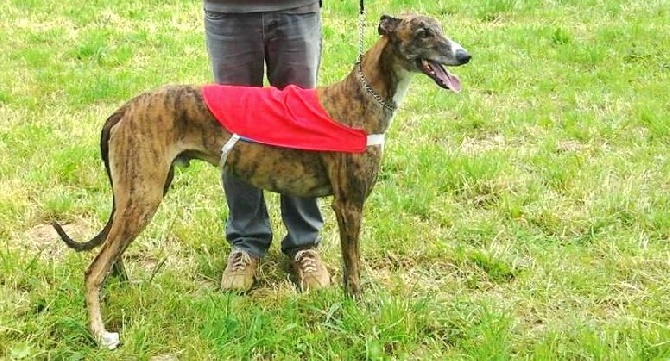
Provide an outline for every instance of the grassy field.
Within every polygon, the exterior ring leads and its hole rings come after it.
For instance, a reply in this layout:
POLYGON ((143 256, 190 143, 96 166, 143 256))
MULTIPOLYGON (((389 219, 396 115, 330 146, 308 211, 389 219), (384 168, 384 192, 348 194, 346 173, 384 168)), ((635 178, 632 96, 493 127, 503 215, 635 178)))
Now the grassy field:
MULTIPOLYGON (((6 0, 0 11, 0 248, 0 359, 109 360, 159 359, 202 360, 239 359, 268 360, 508 360, 670 360, 670 2, 663 0, 492 0, 368 1, 366 44, 374 42, 377 18, 384 13, 420 12, 436 16, 448 34, 473 53, 472 63, 457 70, 465 89, 459 96, 439 89, 426 77, 417 76, 389 134, 381 178, 367 204, 362 237, 365 295, 358 304, 347 300, 339 287, 302 295, 288 279, 287 264, 276 242, 261 266, 261 281, 248 296, 224 294, 217 289, 229 247, 222 235, 227 212, 217 170, 201 162, 181 171, 153 223, 126 252, 131 284, 108 281, 103 309, 108 327, 120 331, 124 345, 114 352, 99 349, 87 333, 82 274, 94 254, 76 254, 65 247, 46 224, 60 220, 80 240, 88 239, 102 227, 111 209, 111 194, 98 151, 99 132, 106 117, 129 97, 166 83, 202 83, 211 81, 199 1, 6 0)), ((357 54, 357 1, 324 1, 324 49, 319 84, 331 83, 347 74, 357 54)), ((337 227, 327 198, 321 204, 328 222, 323 232, 325 260, 337 281, 341 277, 337 227)), ((283 236, 276 195, 269 196, 277 239, 283 236)))

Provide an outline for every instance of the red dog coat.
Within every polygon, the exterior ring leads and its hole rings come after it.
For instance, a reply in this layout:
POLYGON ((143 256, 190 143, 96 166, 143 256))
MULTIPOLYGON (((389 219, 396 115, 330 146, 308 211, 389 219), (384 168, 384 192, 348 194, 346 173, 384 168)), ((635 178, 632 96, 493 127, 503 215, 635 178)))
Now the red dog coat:
POLYGON ((345 126, 333 120, 322 107, 317 98, 316 89, 303 89, 291 84, 282 90, 272 87, 255 87, 212 85, 206 85, 202 90, 205 103, 223 127, 230 132, 250 141, 280 147, 307 150, 358 153, 365 152, 368 141, 365 131, 345 126))

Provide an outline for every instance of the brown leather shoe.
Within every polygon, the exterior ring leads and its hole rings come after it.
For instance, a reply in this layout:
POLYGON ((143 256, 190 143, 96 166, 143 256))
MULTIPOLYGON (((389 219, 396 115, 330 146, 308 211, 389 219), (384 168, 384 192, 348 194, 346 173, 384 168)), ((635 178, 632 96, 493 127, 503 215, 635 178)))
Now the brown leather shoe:
POLYGON ((303 291, 323 288, 330 285, 330 276, 328 271, 322 261, 318 250, 313 248, 298 251, 293 257, 291 261, 292 267, 295 273, 298 285, 303 291))
POLYGON ((244 251, 234 249, 229 255, 226 268, 222 276, 221 283, 221 289, 225 291, 246 292, 250 290, 253 284, 259 262, 258 258, 251 255, 244 251))

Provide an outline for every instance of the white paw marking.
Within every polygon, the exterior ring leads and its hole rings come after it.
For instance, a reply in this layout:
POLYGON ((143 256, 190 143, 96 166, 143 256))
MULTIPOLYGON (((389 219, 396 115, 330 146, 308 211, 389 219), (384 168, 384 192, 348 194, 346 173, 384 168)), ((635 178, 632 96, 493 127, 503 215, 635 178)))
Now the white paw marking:
POLYGON ((111 350, 113 350, 117 348, 120 344, 120 337, 119 333, 111 332, 104 332, 101 337, 100 342, 101 346, 103 346, 111 350))

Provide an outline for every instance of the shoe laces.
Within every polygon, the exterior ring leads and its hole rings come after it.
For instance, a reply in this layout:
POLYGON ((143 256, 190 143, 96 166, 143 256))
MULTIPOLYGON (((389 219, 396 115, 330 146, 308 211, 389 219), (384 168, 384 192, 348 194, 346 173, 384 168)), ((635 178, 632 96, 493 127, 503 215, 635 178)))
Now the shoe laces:
POLYGON ((229 262, 231 265, 231 270, 234 272, 240 271, 246 268, 252 261, 251 256, 245 252, 241 251, 235 251, 230 255, 229 262))
POLYGON ((296 253, 295 260, 299 265, 303 273, 317 273, 317 253, 313 250, 309 249, 307 250, 301 250, 296 253))

